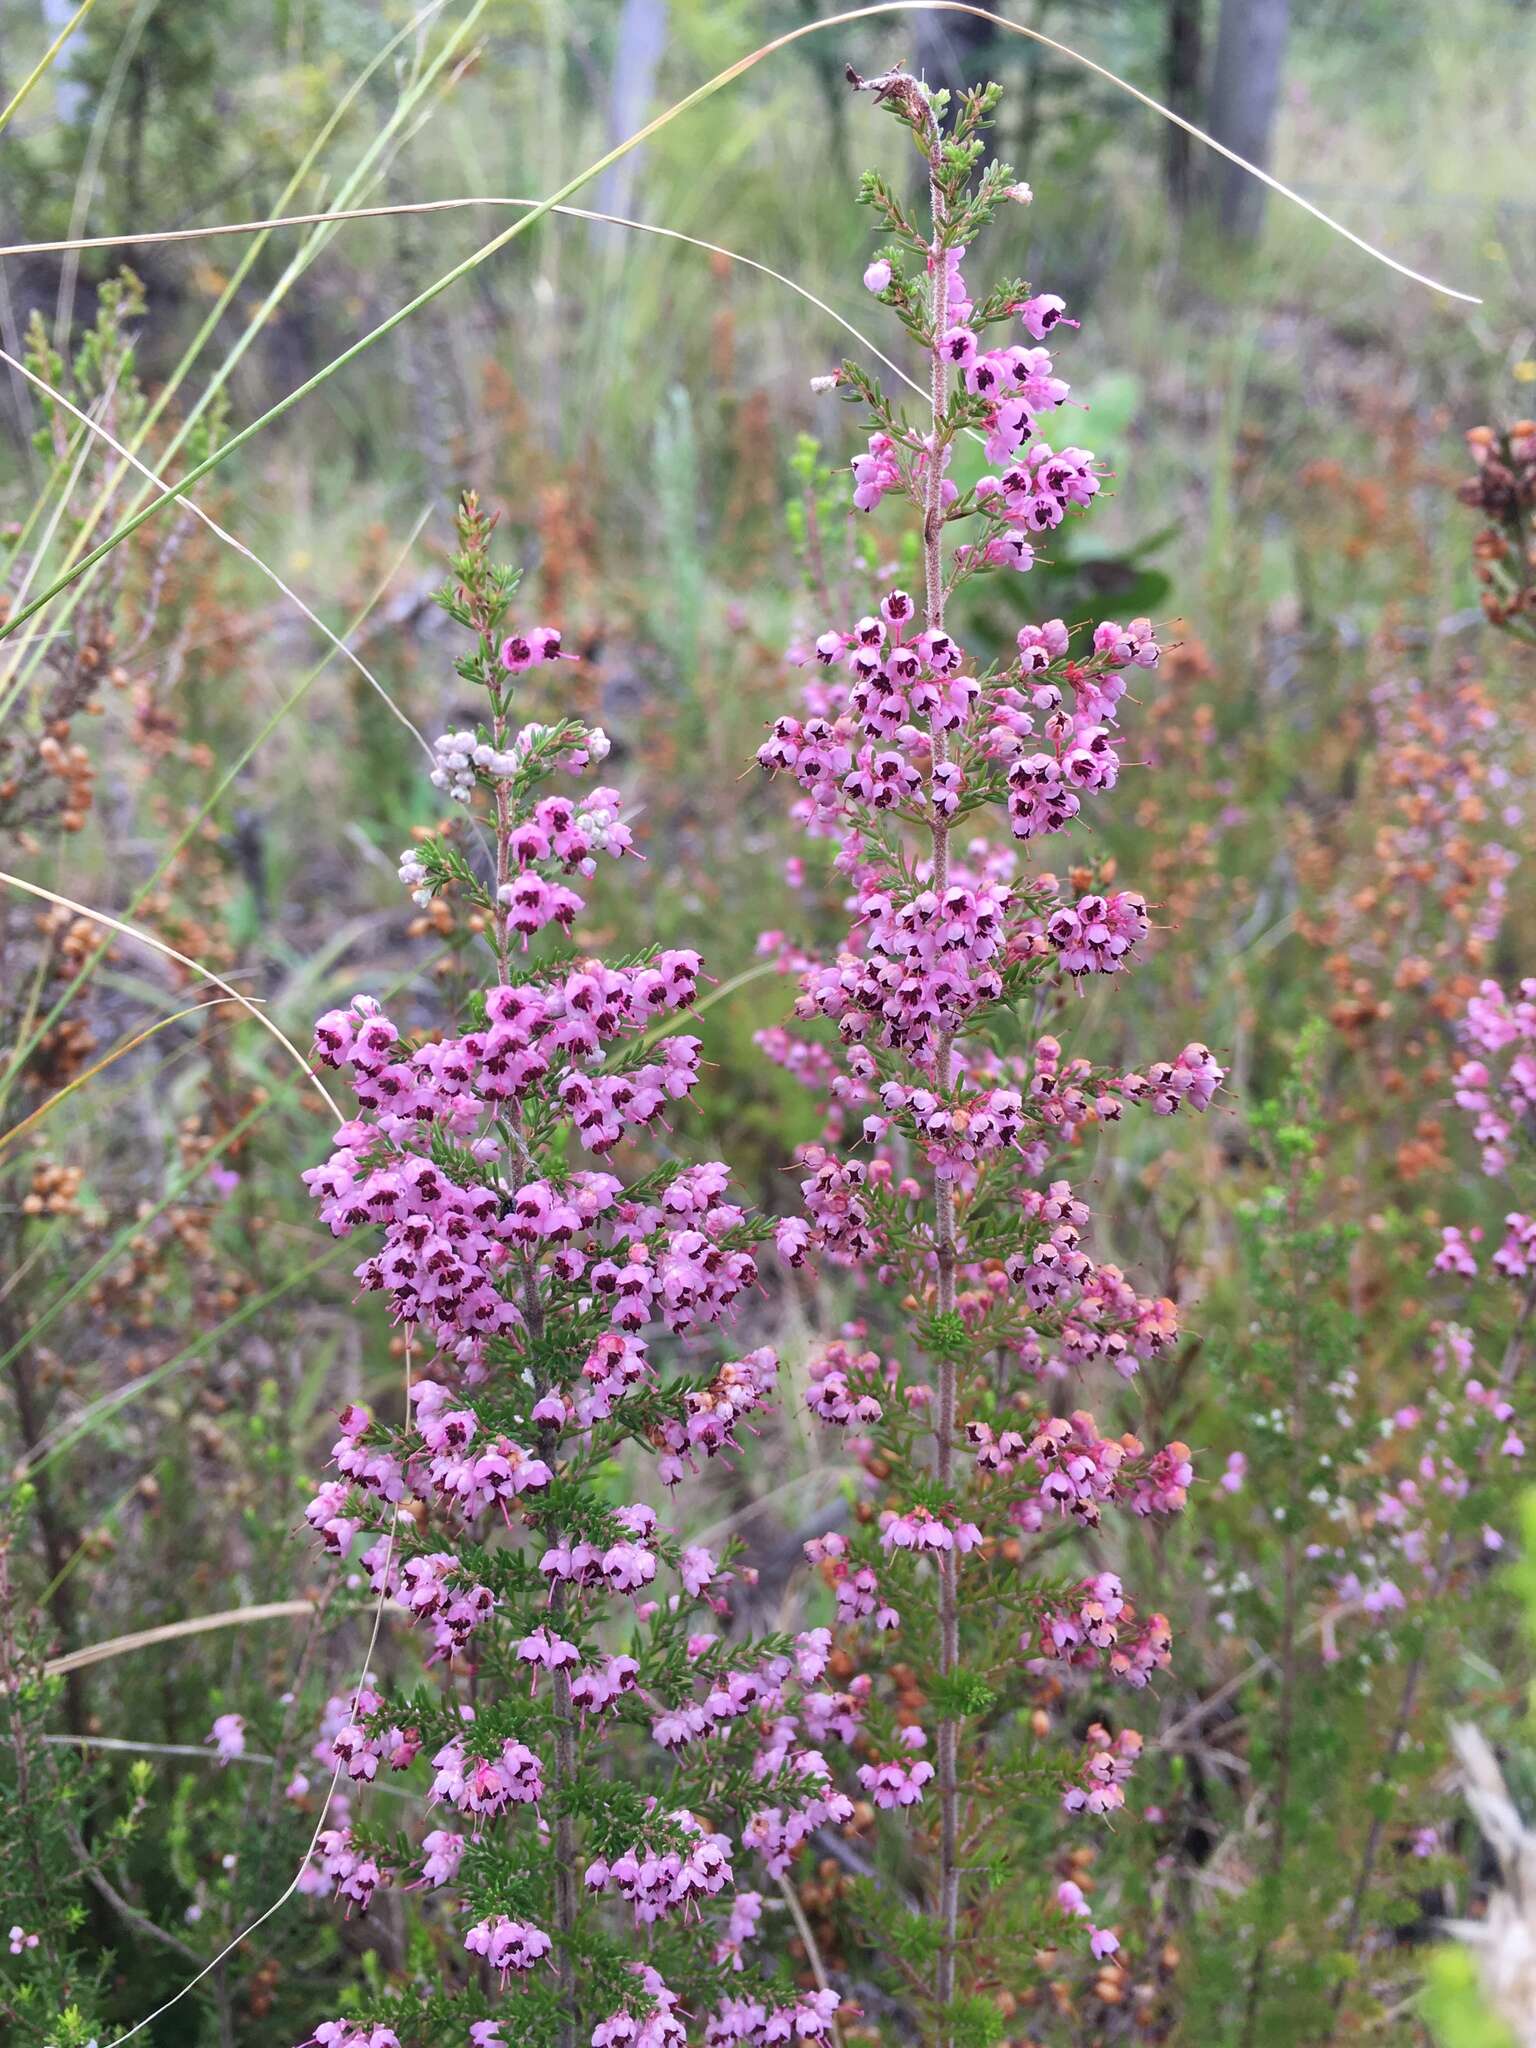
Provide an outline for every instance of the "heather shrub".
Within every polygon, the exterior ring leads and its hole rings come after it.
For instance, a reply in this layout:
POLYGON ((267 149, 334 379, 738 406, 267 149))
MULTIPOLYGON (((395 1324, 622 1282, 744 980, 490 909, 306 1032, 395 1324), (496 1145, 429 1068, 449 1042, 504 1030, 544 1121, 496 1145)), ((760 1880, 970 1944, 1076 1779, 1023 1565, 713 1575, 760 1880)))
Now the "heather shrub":
POLYGON ((633 850, 618 792, 599 785, 569 797, 544 785, 595 766, 609 751, 605 734, 576 720, 514 722, 519 678, 565 656, 554 629, 511 624, 515 577, 491 558, 492 522, 466 497, 443 608, 471 639, 458 674, 485 693, 485 717, 436 741, 434 782, 458 803, 490 799, 485 865, 440 836, 412 844, 400 874, 421 905, 450 890, 477 914, 490 968, 458 1031, 412 1047, 371 997, 319 1020, 316 1058, 348 1073, 358 1103, 327 1163, 305 1175, 324 1222, 370 1247, 356 1276, 424 1348, 390 1420, 347 1409, 330 1479, 305 1511, 318 1540, 346 1564, 359 1541, 366 1584, 424 1629, 437 1682, 390 1688, 365 1675, 321 1731, 345 1796, 326 1799, 304 1883, 365 1909, 390 1885, 429 1890, 412 1981, 313 2031, 320 2044, 412 2038, 620 2043, 684 2038, 677 2010, 707 2011, 713 2039, 830 2038, 836 1992, 800 1993, 753 1948, 765 1902, 734 1867, 755 1850, 779 1874, 812 1829, 852 1814, 817 1745, 837 1715, 820 1682, 831 1644, 826 1629, 747 1637, 714 1625, 730 1612, 731 1554, 678 1540, 675 1508, 635 1496, 678 1489, 714 1457, 736 1456, 779 1370, 767 1346, 728 1360, 698 1355, 758 1277, 754 1250, 770 1229, 732 1200, 725 1166, 670 1161, 622 1179, 596 1164, 664 1119, 699 1082, 699 1039, 673 1026, 699 991, 699 955, 668 947, 613 966, 559 944, 585 906, 570 882, 633 850), (380 1772, 406 1772, 423 1753, 432 1773, 421 1830, 404 1832, 364 1802, 380 1772))
POLYGON ((1012 657, 974 665, 948 625, 973 578, 1027 574, 1051 536, 1099 493, 1101 472, 1089 450, 1046 443, 1043 423, 1069 399, 1045 340, 1073 326, 1060 297, 1005 280, 974 299, 961 269, 999 211, 1031 198, 1006 165, 983 159, 996 88, 947 100, 898 71, 866 88, 911 131, 928 164, 928 212, 920 227, 889 184, 870 176, 861 191, 884 240, 863 281, 901 320, 929 366, 929 403, 916 423, 851 361, 828 380, 866 407, 870 443, 853 461, 855 508, 903 499, 918 534, 909 559, 922 595, 886 588, 861 619, 805 636, 805 716, 782 716, 759 758, 805 791, 796 808, 855 914, 835 959, 800 964, 799 1018, 831 1020, 840 1045, 775 1035, 768 1048, 827 1099, 827 1139, 803 1154, 805 1221, 780 1236, 859 1274, 873 1294, 857 1325, 813 1353, 807 1403, 864 1469, 854 1533, 814 1537, 806 1549, 833 1589, 857 1674, 861 1790, 902 1824, 881 1832, 882 1877, 846 1888, 841 1918, 886 1978, 886 2012, 912 2013, 936 2042, 998 2037, 1071 1959, 1119 1969, 1112 1906, 1077 1881, 1073 1823, 1120 1813, 1144 1738, 1127 1706, 1171 1660, 1168 1619, 1121 1581, 1115 1522, 1178 1513, 1193 1476, 1188 1448, 1100 1426, 1078 1390, 1089 1383, 1108 1401, 1177 1339, 1173 1303, 1141 1295, 1120 1268, 1092 1256, 1089 1206, 1066 1175, 1124 1110, 1206 1109, 1224 1076, 1202 1043, 1129 1074, 1099 1066, 1082 1050, 1070 990, 1128 969, 1150 923, 1147 903, 1083 857, 1064 876, 1026 866, 1115 789, 1121 770, 1119 719, 1128 676, 1155 667, 1161 650, 1146 618, 1074 634, 1060 618, 1021 627, 1012 657))
MULTIPOLYGON (((1 534, 0 1028, 0 2019, 38 2048, 274 2040, 317 2048, 918 2042, 951 2048, 1472 2038, 1524 1985, 1518 1865, 1536 1792, 1527 1692, 1531 1013, 1530 431, 1477 429, 1459 511, 1460 429, 1536 374, 1518 334, 1520 108, 1489 95, 1498 22, 1389 24, 1413 120, 1349 74, 1385 17, 1296 23, 1277 170, 1392 190, 1391 247, 1488 294, 1475 316, 1413 296, 1274 203, 1263 243, 1239 255, 1152 192, 1144 136, 1113 78, 965 14, 809 24, 728 75, 756 8, 454 5, 379 24, 363 10, 251 10, 206 29, 101 8, 33 75, 35 23, 7 37, 0 144, 35 245, 5 259, 0 405, 23 426, 1 534), (611 144, 712 71, 712 83, 601 165, 611 144), (128 232, 140 285, 82 230, 128 232)), ((1129 7, 1094 51, 1150 91, 1192 13, 1129 7)))

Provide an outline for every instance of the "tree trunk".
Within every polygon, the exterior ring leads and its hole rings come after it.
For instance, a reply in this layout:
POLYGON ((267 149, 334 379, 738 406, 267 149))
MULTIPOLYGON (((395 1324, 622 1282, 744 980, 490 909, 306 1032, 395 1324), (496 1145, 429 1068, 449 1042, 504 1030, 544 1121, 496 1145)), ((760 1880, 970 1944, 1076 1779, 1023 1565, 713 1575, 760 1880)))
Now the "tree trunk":
MULTIPOLYGON (((610 140, 616 143, 640 128, 649 112, 661 61, 666 49, 668 18, 667 0, 624 0, 617 27, 607 124, 610 140)), ((630 215, 640 164, 639 152, 631 152, 603 173, 598 186, 597 210, 623 216, 630 215)), ((592 237, 596 244, 613 247, 627 239, 625 230, 593 224, 592 237)))
POLYGON ((912 26, 915 70, 931 87, 947 89, 956 94, 999 75, 996 65, 996 31, 991 23, 968 16, 939 12, 920 13, 912 26))
MULTIPOLYGON (((1199 90, 1203 49, 1203 0, 1168 0, 1164 57, 1164 82, 1166 101, 1171 110, 1192 121, 1198 120, 1199 90)), ((1165 185, 1171 207, 1179 214, 1187 213, 1193 194, 1193 139, 1184 130, 1170 126, 1166 132, 1165 159, 1165 185)))
MULTIPOLYGON (((1208 127, 1215 138, 1249 161, 1267 168, 1289 24, 1290 0, 1223 0, 1212 82, 1208 127)), ((1232 240, 1254 240, 1263 220, 1264 188, 1234 165, 1218 159, 1211 167, 1209 186, 1219 230, 1232 240)))

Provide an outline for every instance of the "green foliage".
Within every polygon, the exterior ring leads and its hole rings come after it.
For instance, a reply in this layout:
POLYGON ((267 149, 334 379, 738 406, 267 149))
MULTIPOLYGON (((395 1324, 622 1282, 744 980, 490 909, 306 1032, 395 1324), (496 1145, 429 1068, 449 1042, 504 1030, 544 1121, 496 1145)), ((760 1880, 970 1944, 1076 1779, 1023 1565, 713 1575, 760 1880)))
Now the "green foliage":
POLYGON ((1420 1999, 1422 2013, 1439 2048, 1515 2048, 1515 2037, 1509 2028, 1488 2010, 1479 1984, 1474 1959, 1465 1948, 1441 1946, 1428 1957, 1425 1983, 1420 1999))
POLYGON ((998 2048, 1007 2038, 1009 2030, 1006 2016, 995 2002, 983 1996, 974 1995, 956 2001, 950 2006, 946 2018, 956 2048, 998 2048))
POLYGON ((998 1693, 992 1684, 972 1672, 957 1668, 947 1673, 935 1673, 929 1683, 928 1696, 937 1717, 942 1720, 961 1720, 984 1715, 998 1701, 998 1693))

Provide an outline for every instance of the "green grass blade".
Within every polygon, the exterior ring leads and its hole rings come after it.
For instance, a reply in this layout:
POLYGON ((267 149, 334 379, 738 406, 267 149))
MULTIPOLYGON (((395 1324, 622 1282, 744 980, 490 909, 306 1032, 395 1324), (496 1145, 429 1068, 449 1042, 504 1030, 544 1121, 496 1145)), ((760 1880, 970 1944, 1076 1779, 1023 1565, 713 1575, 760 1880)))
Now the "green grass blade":
POLYGON ((64 45, 96 4, 96 0, 81 0, 80 6, 58 34, 0 114, 0 133, 4 129, 48 70, 64 45))

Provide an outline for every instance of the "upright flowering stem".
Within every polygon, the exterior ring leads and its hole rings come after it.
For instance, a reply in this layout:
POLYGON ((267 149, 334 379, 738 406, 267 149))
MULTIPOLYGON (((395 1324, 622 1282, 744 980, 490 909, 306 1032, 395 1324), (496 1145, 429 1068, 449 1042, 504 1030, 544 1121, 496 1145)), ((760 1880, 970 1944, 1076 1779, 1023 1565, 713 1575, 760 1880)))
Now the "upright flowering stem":
MULTIPOLYGON (((552 1923, 561 1984, 560 2009, 554 2048, 576 2048, 578 2012, 578 1966, 573 1944, 578 1908, 575 1828, 568 1802, 576 1772, 575 1727, 569 1670, 563 1664, 551 1671, 552 1731, 550 1782, 555 1810, 552 1923)), ((513 872, 514 803, 511 780, 502 776, 494 783, 496 890, 493 911, 496 955, 502 984, 510 981, 512 956, 510 891, 513 872)), ((532 1252, 522 1252, 522 1301, 527 1330, 536 1345, 545 1339, 545 1321, 532 1252)), ((504 755, 509 741, 508 691, 499 681, 490 690, 492 748, 504 755)), ((497 675, 495 622, 472 600, 488 674, 497 675)), ((560 1428, 546 1421, 539 1430, 538 1457, 553 1467, 558 1463, 560 1428)), ((551 1628, 558 1632, 565 1608, 565 1585, 558 1581, 551 1587, 548 1609, 551 1628)), ((529 1156, 520 1131, 521 1106, 514 1102, 507 1113, 513 1148, 525 1161, 529 1156)), ((561 1535, 558 1516, 541 1517, 540 1526, 545 1541, 553 1546, 561 1535)))
POLYGON ((854 1715, 825 1689, 830 1630, 757 1638, 728 1628, 735 1571, 672 1525, 671 1496, 710 1459, 739 1452, 738 1428, 768 1405, 778 1361, 768 1348, 712 1362, 707 1335, 751 1295, 767 1224, 734 1202, 722 1162, 644 1158, 625 1180, 608 1160, 687 1101, 699 1079, 699 1040, 675 1028, 697 998, 699 956, 668 948, 615 967, 577 949, 571 936, 585 899, 569 884, 634 851, 616 789, 562 795, 547 785, 603 760, 607 738, 575 718, 513 726, 517 678, 564 658, 556 629, 505 630, 515 577, 490 560, 491 524, 470 497, 461 506, 452 580, 436 600, 474 640, 457 675, 485 693, 483 723, 436 740, 434 784, 467 808, 489 795, 491 858, 450 831, 423 835, 401 858, 400 877, 422 908, 445 891, 468 909, 491 957, 492 984, 467 994, 460 1018, 407 1035, 367 996, 317 1022, 316 1059, 350 1075, 358 1109, 307 1181, 331 1230, 371 1247, 355 1274, 429 1352, 399 1422, 351 1405, 307 1521, 327 1551, 362 1575, 428 1631, 425 1683, 383 1688, 370 1679, 328 1709, 315 1755, 347 1773, 300 1888, 338 1893, 361 1913, 381 1887, 428 1897, 403 1968, 358 2017, 320 2021, 311 2048, 401 2048, 455 2048, 679 2048, 688 2014, 713 2043, 835 2042, 838 1995, 828 1984, 802 1992, 770 1943, 748 1960, 765 1901, 732 1861, 758 1859, 775 1883, 818 1829, 855 1818, 818 1745, 857 1737, 854 1715), (368 1789, 382 1773, 415 1771, 428 1809, 418 1838, 369 1808, 368 1789), (614 1494, 617 1473, 669 1495, 665 1509, 614 1494), (687 1371, 668 1357, 689 1340, 687 1371))
MULTIPOLYGON (((930 294, 933 341, 930 351, 930 447, 923 492, 923 549, 926 627, 933 635, 944 631, 945 584, 941 545, 944 514, 942 494, 949 368, 941 340, 949 325, 949 264, 945 232, 946 212, 941 179, 942 137, 935 113, 924 97, 920 109, 929 136, 930 294)), ((934 1997, 942 2014, 953 2002, 959 1903, 958 1837, 959 1831, 958 1722, 946 1716, 937 1728, 937 1781, 940 1816, 939 1904, 941 1931, 934 1997)), ((936 1308, 941 1318, 953 1317, 956 1305, 956 1239, 953 1183, 939 1178, 934 1186, 934 1241, 937 1270, 936 1308)), ((939 1395, 935 1438, 937 1479, 944 1490, 952 1484, 958 1365, 952 1350, 939 1359, 939 1395)), ((956 1554, 951 1549, 939 1557, 939 1670, 946 1677, 959 1663, 956 1554)), ((932 832, 933 888, 941 900, 948 887, 950 822, 944 807, 934 805, 932 832)), ((953 1033, 946 1029, 937 1036, 936 1072, 941 1090, 947 1094, 953 1074, 953 1033)), ((932 760, 935 766, 948 762, 948 735, 936 709, 928 721, 932 760)))
MULTIPOLYGON (((1020 848, 1067 828, 1121 773, 1116 728, 1124 671, 1159 659, 1150 621, 1101 622, 1075 654, 1062 619, 1022 626, 1015 657, 976 658, 946 628, 948 601, 974 575, 1031 568, 1035 542, 1096 496, 1100 472, 1089 450, 1045 444, 1038 424, 1069 395, 1041 341, 1065 320, 1063 301, 1007 278, 973 300, 961 266, 979 232, 1029 194, 1002 164, 984 162, 995 86, 949 98, 896 71, 863 86, 910 131, 928 166, 927 222, 875 173, 860 188, 888 237, 863 282, 899 319, 929 368, 924 405, 910 418, 852 361, 826 381, 865 406, 871 439, 852 464, 855 511, 903 501, 919 530, 923 594, 873 587, 864 617, 825 623, 790 656, 809 671, 802 716, 779 717, 758 759, 801 785, 796 810, 816 842, 832 844, 838 898, 853 914, 832 961, 785 953, 801 974, 797 1018, 834 1025, 841 1053, 781 1031, 762 1034, 766 1050, 830 1095, 823 1141, 804 1149, 806 1220, 786 1219, 780 1248, 822 1250, 911 1315, 893 1358, 840 1336, 810 1361, 809 1407, 846 1439, 870 1486, 855 1527, 811 1542, 850 1640, 861 1788, 878 1810, 936 1801, 935 1825, 920 1836, 931 1909, 915 1969, 909 1928, 866 1893, 856 1905, 919 2011, 900 2038, 939 2047, 1004 2036, 1010 2000, 1031 1988, 1033 1940, 1045 1950, 1091 1911, 1083 1890, 1035 1856, 996 1894, 1009 1853, 997 1831, 1026 1799, 1071 1816, 1119 1811, 1141 1737, 1094 1720, 1065 1768, 1043 1751, 1067 1685, 1144 1687, 1171 1655, 1165 1617, 1140 1614, 1100 1550, 1091 1577, 1057 1581, 1066 1516, 1095 1529, 1108 1503, 1136 1516, 1177 1512, 1191 1474, 1186 1448, 1103 1434, 1087 1409, 1060 1415, 1052 1387, 1089 1370, 1114 1387, 1167 1345, 1177 1325, 1171 1302, 1148 1301, 1086 1249, 1089 1208, 1066 1178, 1082 1133, 1139 1102, 1164 1115, 1209 1104, 1222 1070, 1198 1044, 1143 1074, 1111 1074, 1036 1032, 1042 1002, 1071 1016, 1069 990, 1087 974, 1120 974, 1148 927, 1145 903, 1130 890, 1065 898, 1060 873, 1030 873, 1020 848), (947 471, 960 433, 973 433, 998 471, 964 486, 947 471), (1028 341, 988 338, 1019 321, 1028 341)), ((1095 1961, 1113 1957, 1119 1938, 1105 1926, 1083 1928, 1095 1961)))

